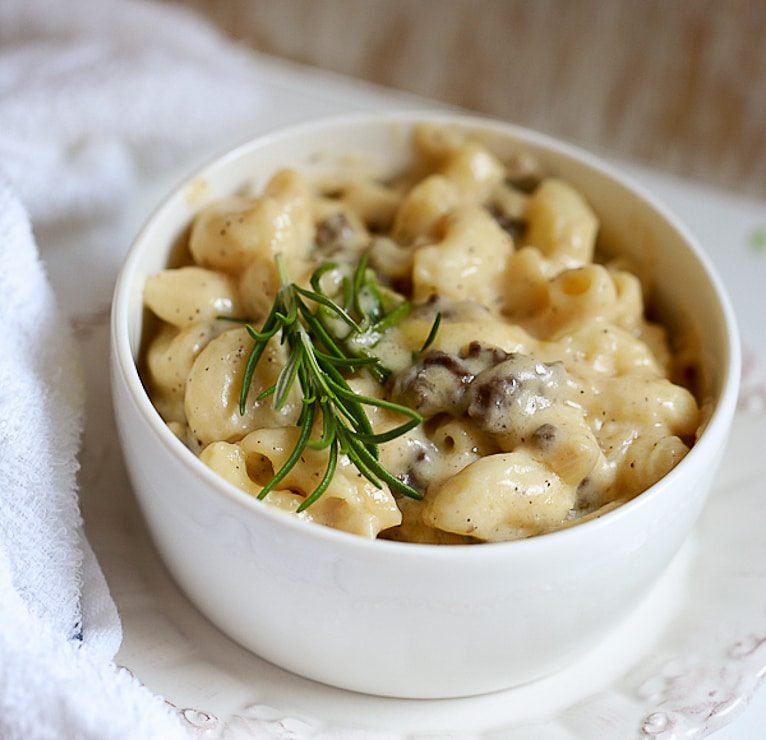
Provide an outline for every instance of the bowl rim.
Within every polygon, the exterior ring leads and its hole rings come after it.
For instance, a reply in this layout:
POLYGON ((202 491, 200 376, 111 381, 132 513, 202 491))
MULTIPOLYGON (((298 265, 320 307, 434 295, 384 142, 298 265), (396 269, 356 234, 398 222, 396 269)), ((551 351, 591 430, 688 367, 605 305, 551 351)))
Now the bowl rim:
POLYGON ((371 548, 375 552, 392 556, 484 559, 512 552, 530 554, 542 548, 570 547, 581 539, 615 527, 617 523, 648 507, 695 463, 705 464, 705 456, 720 435, 726 435, 736 406, 741 368, 741 348, 734 310, 722 281, 711 261, 687 226, 666 206, 633 178, 582 148, 542 133, 499 120, 473 115, 424 109, 375 113, 353 113, 319 118, 259 135, 211 158, 176 185, 153 210, 132 242, 116 279, 111 312, 111 350, 114 368, 118 369, 133 405, 161 445, 207 485, 210 495, 224 496, 249 516, 262 516, 274 526, 290 530, 297 535, 345 548, 371 548), (259 500, 232 484, 206 465, 176 437, 155 409, 142 383, 130 347, 128 332, 128 306, 136 268, 151 241, 148 237, 171 203, 182 196, 192 181, 209 176, 255 150, 267 148, 276 143, 351 125, 366 126, 412 125, 419 122, 471 127, 516 140, 521 145, 533 145, 583 165, 611 180, 643 201, 680 236, 686 248, 700 265, 715 295, 726 333, 726 356, 722 366, 721 390, 708 422, 699 439, 680 463, 657 482, 628 501, 596 518, 565 528, 519 540, 485 543, 481 546, 450 546, 371 539, 329 527, 300 520, 259 500))

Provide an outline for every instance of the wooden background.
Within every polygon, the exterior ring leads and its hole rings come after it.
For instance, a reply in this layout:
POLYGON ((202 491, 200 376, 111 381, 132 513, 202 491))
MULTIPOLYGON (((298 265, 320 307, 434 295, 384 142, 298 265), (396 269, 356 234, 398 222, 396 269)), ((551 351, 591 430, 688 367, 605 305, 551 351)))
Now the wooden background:
POLYGON ((203 13, 233 38, 258 50, 448 102, 567 138, 589 147, 732 190, 766 198, 766 0, 251 0, 176 0, 203 13))

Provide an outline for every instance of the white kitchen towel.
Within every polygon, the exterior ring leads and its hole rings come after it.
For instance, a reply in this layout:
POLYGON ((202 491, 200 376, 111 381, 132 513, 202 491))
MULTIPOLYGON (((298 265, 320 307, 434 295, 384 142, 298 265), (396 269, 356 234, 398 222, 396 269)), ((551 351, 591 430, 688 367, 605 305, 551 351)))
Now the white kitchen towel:
MULTIPOLYGON (((0 738, 175 738, 187 734, 165 703, 111 663, 121 638, 117 613, 100 570, 83 535, 77 497, 77 451, 82 430, 83 384, 74 340, 65 317, 67 306, 58 306, 45 274, 32 229, 49 251, 119 233, 125 209, 142 184, 214 141, 221 142, 258 116, 257 86, 251 56, 228 43, 194 16, 172 5, 126 0, 4 0, 0 5, 0 738)), ((81 301, 89 300, 89 266, 72 257, 71 270, 82 274, 81 301)), ((124 243, 104 241, 101 249, 122 249, 124 243)))

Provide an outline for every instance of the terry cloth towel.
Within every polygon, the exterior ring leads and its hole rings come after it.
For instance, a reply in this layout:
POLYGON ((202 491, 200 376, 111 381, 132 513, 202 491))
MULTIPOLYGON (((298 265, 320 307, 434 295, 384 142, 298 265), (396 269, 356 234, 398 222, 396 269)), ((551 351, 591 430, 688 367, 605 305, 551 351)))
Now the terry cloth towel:
POLYGON ((46 738, 175 738, 187 735, 168 705, 111 662, 122 640, 119 619, 98 564, 83 535, 77 495, 77 454, 83 426, 84 385, 76 346, 66 315, 77 301, 107 300, 112 281, 93 278, 97 267, 72 252, 68 269, 81 276, 76 293, 58 305, 42 266, 33 230, 44 256, 90 244, 112 251, 110 263, 118 263, 126 245, 115 238, 126 207, 142 182, 183 161, 199 147, 221 144, 257 117, 259 100, 252 56, 231 45, 194 16, 172 5, 114 0, 4 0, 0 5, 0 736, 6 740, 46 738))

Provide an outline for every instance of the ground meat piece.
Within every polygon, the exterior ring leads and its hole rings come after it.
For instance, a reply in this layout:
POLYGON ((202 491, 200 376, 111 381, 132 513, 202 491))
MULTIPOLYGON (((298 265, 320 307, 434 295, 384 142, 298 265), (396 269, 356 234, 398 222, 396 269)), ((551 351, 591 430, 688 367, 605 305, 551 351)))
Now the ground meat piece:
POLYGON ((416 410, 427 418, 443 413, 454 415, 462 414, 464 407, 464 397, 466 390, 475 376, 462 360, 454 355, 432 350, 424 355, 419 362, 396 376, 393 381, 392 396, 395 400, 416 410))
POLYGON ((560 431, 558 427, 549 423, 545 423, 536 429, 531 436, 531 441, 535 444, 542 450, 547 450, 555 443, 560 431))
POLYGON ((427 451, 424 446, 417 449, 411 459, 410 463, 405 472, 401 477, 404 482, 412 486, 417 490, 424 493, 428 485, 430 477, 430 469, 433 464, 432 454, 427 451))
POLYGON ((549 364, 538 362, 531 357, 520 353, 512 353, 502 362, 478 374, 466 394, 466 413, 482 429, 490 433, 504 434, 540 409, 549 407, 558 399, 565 384, 565 372, 561 363, 549 364))
POLYGON ((473 340, 462 354, 465 363, 471 370, 476 375, 508 359, 511 355, 495 345, 486 344, 479 341, 473 340))
POLYGON ((513 239, 514 243, 518 243, 524 237, 527 227, 526 221, 506 215, 501 210, 491 205, 488 209, 495 222, 513 239))
POLYGON ((340 250, 353 238, 353 229, 346 216, 343 212, 338 212, 327 218, 317 226, 315 240, 317 247, 318 253, 328 255, 340 250))
POLYGON ((437 350, 432 350, 425 355, 420 363, 424 368, 437 367, 442 367, 460 378, 461 382, 468 383, 473 379, 473 375, 461 361, 460 359, 453 355, 437 350))

